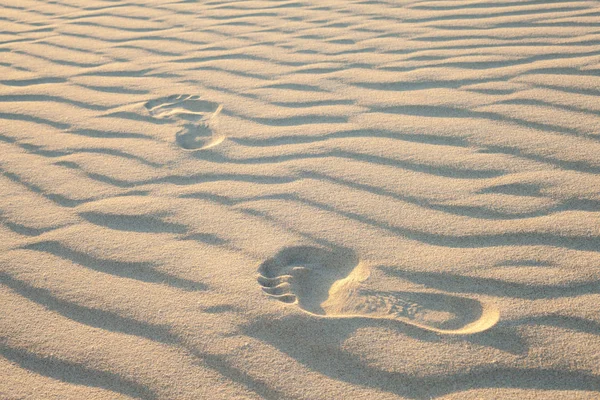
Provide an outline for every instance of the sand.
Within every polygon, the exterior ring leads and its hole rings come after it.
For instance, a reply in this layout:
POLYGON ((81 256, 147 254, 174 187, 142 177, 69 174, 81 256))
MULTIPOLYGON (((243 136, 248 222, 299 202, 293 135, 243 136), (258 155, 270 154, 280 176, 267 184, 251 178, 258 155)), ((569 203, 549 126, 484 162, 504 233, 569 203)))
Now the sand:
POLYGON ((0 0, 0 399, 598 399, 600 395, 600 1, 500 1, 198 0, 0 0))

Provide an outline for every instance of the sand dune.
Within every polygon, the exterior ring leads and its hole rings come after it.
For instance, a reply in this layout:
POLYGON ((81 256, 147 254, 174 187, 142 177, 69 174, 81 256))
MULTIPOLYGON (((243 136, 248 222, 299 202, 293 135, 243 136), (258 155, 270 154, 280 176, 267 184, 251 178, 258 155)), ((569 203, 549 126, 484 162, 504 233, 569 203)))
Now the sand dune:
POLYGON ((0 377, 0 398, 5 399, 247 399, 594 399, 600 396, 600 33, 600 1, 431 1, 253 0, 227 1, 0 0, 0 377))

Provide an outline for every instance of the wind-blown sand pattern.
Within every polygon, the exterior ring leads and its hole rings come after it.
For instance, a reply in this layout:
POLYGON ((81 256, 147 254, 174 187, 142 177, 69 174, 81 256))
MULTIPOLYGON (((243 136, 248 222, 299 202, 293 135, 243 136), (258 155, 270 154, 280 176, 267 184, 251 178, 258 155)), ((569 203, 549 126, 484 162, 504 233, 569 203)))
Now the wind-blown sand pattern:
POLYGON ((0 0, 0 399, 344 399, 597 399, 600 395, 600 1, 348 1, 344 0, 226 1, 0 0))

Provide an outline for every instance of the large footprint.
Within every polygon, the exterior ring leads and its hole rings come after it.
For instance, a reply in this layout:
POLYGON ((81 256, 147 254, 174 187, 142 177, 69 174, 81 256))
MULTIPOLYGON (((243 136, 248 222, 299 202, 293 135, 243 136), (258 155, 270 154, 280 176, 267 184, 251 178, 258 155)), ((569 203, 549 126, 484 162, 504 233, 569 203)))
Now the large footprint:
POLYGON ((198 96, 184 95, 172 95, 147 102, 145 106, 149 113, 156 118, 172 120, 182 126, 181 131, 177 133, 176 140, 181 147, 189 150, 206 149, 215 146, 223 141, 225 137, 220 133, 218 125, 218 118, 223 106, 214 102, 203 100, 198 96))
POLYGON ((329 249, 305 246, 285 248, 274 257, 260 264, 258 282, 268 295, 283 302, 295 304, 308 314, 329 318, 353 318, 392 319, 427 330, 443 334, 471 334, 484 331, 495 325, 499 319, 499 313, 493 306, 483 304, 477 300, 456 296, 423 292, 381 292, 364 289, 362 284, 369 276, 369 269, 360 262, 352 251, 345 249, 329 249))

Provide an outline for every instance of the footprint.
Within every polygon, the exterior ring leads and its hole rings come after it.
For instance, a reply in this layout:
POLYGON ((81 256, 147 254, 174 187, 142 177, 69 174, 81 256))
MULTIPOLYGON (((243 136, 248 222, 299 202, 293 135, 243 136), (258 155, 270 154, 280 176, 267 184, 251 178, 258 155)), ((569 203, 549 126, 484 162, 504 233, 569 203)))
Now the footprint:
POLYGON ((148 111, 153 117, 161 119, 171 120, 180 125, 182 129, 176 134, 176 141, 182 148, 190 150, 205 149, 215 146, 223 141, 225 138, 218 129, 219 115, 222 110, 222 105, 214 102, 203 100, 198 96, 186 95, 174 95, 149 101, 144 105, 148 111))
POLYGON ((305 246, 284 248, 278 254, 262 263, 259 268, 258 282, 266 294, 285 303, 295 304, 304 311, 312 315, 329 318, 347 318, 392 319, 426 330, 443 334, 471 334, 481 332, 494 326, 499 319, 499 312, 493 307, 472 299, 444 294, 402 291, 384 292, 367 289, 363 283, 369 276, 369 269, 362 264, 351 250, 338 248, 332 249, 305 246))

